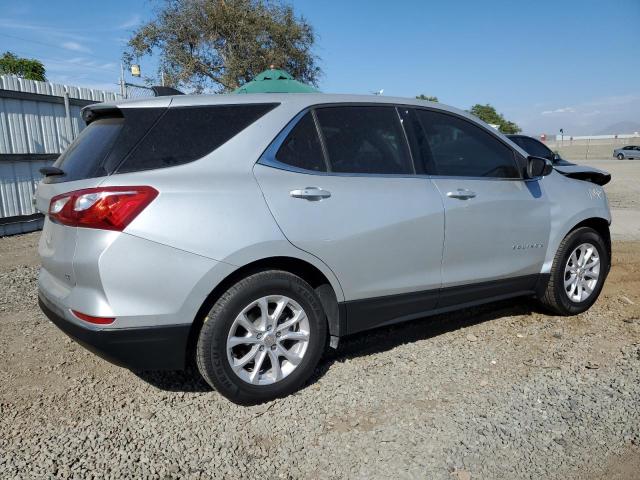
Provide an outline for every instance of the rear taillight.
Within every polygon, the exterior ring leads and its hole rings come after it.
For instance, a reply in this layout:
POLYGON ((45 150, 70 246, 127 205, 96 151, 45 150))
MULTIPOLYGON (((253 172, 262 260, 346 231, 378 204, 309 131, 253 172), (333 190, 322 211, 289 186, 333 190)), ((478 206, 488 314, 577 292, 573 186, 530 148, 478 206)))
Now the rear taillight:
POLYGON ((154 188, 147 186, 128 186, 124 187, 103 187, 78 190, 56 196, 51 199, 49 210, 49 216, 51 220, 65 225, 79 227, 122 231, 147 206, 157 197, 158 193, 154 188))

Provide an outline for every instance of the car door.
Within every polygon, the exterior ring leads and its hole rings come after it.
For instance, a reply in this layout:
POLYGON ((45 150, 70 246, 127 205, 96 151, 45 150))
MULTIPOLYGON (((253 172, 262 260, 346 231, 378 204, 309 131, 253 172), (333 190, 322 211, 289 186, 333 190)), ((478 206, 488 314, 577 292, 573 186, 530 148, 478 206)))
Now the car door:
POLYGON ((392 106, 349 105, 318 108, 299 114, 274 142, 253 170, 270 209, 284 234, 292 244, 318 257, 330 267, 339 279, 347 301, 350 332, 371 327, 391 319, 411 316, 435 307, 441 280, 441 266, 444 229, 444 208, 438 192, 430 180, 416 176, 411 156, 396 109, 392 106))
POLYGON ((439 306, 478 300, 490 296, 507 295, 532 289, 544 261, 550 229, 550 207, 539 180, 524 181, 513 150, 496 135, 471 120, 448 112, 418 109, 416 114, 426 140, 426 168, 439 191, 445 207, 445 242, 442 271, 443 289, 439 306))
POLYGON ((625 146, 622 153, 623 153, 626 158, 632 158, 636 156, 635 147, 633 146, 625 146))

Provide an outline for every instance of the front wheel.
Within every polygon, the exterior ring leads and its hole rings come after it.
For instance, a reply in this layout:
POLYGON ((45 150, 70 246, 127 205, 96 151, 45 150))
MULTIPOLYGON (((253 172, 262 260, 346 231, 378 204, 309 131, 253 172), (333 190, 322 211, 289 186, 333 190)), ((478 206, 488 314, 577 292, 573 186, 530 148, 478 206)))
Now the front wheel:
POLYGON ((256 404, 289 394, 296 390, 310 377, 322 354, 327 338, 326 320, 320 301, 311 286, 301 278, 287 272, 273 270, 256 273, 236 283, 220 297, 207 316, 200 332, 197 347, 197 360, 199 371, 207 382, 220 393, 233 402, 244 405, 256 404))
POLYGON ((547 286, 540 300, 543 305, 560 315, 573 315, 581 313, 590 308, 597 299, 601 291, 610 267, 609 253, 604 240, 598 232, 588 227, 581 227, 569 233, 561 243, 555 256, 547 286))
POLYGON ((617 156, 617 157, 619 160, 623 160, 625 158, 623 154, 621 153, 620 152, 617 156))

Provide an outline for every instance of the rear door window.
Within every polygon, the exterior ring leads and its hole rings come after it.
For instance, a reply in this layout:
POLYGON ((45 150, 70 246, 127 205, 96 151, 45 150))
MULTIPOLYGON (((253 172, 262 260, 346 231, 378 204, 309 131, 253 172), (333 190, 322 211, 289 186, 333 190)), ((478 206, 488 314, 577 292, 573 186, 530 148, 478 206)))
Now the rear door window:
POLYGON ((326 166, 322 149, 317 130, 311 113, 307 112, 291 131, 276 153, 276 160, 282 163, 298 168, 311 171, 322 172, 326 172, 326 166))
POLYGON ((413 174, 414 172, 407 142, 395 106, 345 106, 343 107, 323 107, 316 110, 317 119, 323 136, 332 172, 345 173, 380 174, 413 174))

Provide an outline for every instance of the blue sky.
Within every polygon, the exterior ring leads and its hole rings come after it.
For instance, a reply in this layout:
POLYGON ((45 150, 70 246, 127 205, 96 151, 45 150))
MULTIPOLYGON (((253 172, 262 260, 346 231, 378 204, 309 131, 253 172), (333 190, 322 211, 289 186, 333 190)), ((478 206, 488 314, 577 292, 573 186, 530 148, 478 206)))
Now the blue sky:
MULTIPOLYGON (((619 121, 640 121, 640 0, 555 0, 400 1, 390 2, 293 0, 294 9, 315 27, 318 37, 316 51, 324 72, 319 86, 324 92, 365 93, 384 89, 384 95, 413 96, 422 93, 439 96, 441 102, 465 109, 476 103, 490 103, 529 133, 554 132, 563 127, 568 134, 591 134, 619 121)), ((126 40, 137 26, 151 17, 157 2, 141 0, 99 2, 0 0, 0 51, 9 50, 44 61, 50 80, 65 83, 116 89, 121 54, 126 40)), ((143 74, 154 75, 156 66, 153 60, 142 60, 143 74)))

